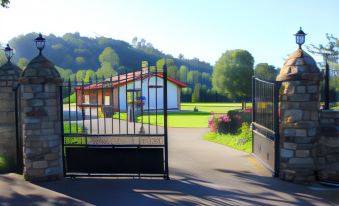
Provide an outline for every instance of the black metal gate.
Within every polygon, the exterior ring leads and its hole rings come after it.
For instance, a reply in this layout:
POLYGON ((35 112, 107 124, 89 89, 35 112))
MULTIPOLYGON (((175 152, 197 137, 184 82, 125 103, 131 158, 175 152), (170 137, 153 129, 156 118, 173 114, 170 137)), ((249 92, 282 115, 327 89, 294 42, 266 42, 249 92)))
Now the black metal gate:
POLYGON ((274 176, 277 176, 279 171, 279 157, 278 159, 280 153, 279 148, 279 125, 278 102, 279 92, 280 86, 280 82, 271 82, 252 77, 252 106, 253 110, 252 115, 252 134, 253 146, 252 151, 254 155, 258 159, 269 169, 273 172, 274 176))
POLYGON ((148 68, 143 69, 129 73, 120 74, 99 80, 95 77, 90 83, 66 81, 60 89, 62 95, 61 102, 63 115, 63 152, 64 176, 98 176, 141 177, 158 177, 169 178, 168 161, 167 99, 167 80, 167 69, 165 65, 162 71, 156 70, 152 71, 148 68))

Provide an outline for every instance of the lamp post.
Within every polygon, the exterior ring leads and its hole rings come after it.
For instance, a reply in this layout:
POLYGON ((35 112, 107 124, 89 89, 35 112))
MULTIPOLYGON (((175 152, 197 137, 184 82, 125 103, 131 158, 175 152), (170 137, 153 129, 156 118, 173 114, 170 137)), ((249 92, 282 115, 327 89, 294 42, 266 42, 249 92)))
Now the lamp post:
POLYGON ((46 42, 45 38, 43 38, 41 33, 39 33, 39 36, 34 40, 36 44, 36 46, 39 51, 39 55, 43 54, 42 53, 43 48, 44 50, 45 44, 45 40, 46 42))
POLYGON ((295 34, 296 40, 296 44, 300 45, 299 46, 299 49, 301 49, 301 45, 304 44, 305 40, 305 37, 307 34, 303 32, 302 28, 300 26, 300 30, 295 34))
POLYGON ((9 63, 10 61, 13 56, 14 55, 13 50, 9 45, 8 43, 4 50, 5 51, 5 55, 8 61, 9 63))

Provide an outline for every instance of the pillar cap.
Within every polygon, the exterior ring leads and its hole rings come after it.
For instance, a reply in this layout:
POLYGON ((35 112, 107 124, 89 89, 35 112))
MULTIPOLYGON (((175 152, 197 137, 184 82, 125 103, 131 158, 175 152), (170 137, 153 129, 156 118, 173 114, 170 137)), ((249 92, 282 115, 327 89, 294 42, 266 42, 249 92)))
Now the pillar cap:
POLYGON ((21 78, 45 78, 47 79, 60 78, 60 77, 59 73, 51 62, 46 58, 42 55, 39 55, 33 59, 27 66, 23 73, 22 72, 21 78))
POLYGON ((278 81, 283 81, 304 80, 312 80, 317 81, 322 80, 323 76, 318 67, 317 68, 317 64, 315 61, 308 53, 301 49, 298 49, 289 56, 285 62, 279 74, 276 79, 278 81))
POLYGON ((9 61, 8 62, 1 66, 0 69, 0 78, 3 79, 18 79, 20 76, 22 72, 22 70, 16 65, 9 61))

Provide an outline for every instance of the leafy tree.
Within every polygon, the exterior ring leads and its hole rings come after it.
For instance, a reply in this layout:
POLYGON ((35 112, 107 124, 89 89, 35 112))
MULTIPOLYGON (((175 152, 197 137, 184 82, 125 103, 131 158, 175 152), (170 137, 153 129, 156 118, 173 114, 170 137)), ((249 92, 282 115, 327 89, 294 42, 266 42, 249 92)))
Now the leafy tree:
POLYGON ((228 96, 232 98, 236 98, 238 97, 245 98, 250 96, 251 90, 251 78, 253 74, 253 68, 254 60, 252 56, 249 52, 245 50, 238 49, 236 50, 229 50, 222 54, 223 55, 219 58, 214 67, 212 78, 213 87, 220 93, 228 96))
POLYGON ((110 47, 106 47, 100 55, 99 58, 99 60, 101 64, 102 67, 103 65, 104 62, 109 63, 112 67, 119 66, 119 57, 117 53, 110 47))
POLYGON ((8 6, 10 2, 10 0, 1 0, 1 6, 5 8, 8 8, 8 6))
POLYGON ((132 39, 132 45, 133 47, 137 47, 137 43, 138 39, 139 38, 135 37, 132 39))
POLYGON ((79 65, 83 65, 85 62, 85 61, 84 57, 76 57, 76 59, 75 59, 77 64, 79 65))
POLYGON ((163 59, 159 59, 156 63, 158 69, 162 70, 163 67, 166 61, 167 68, 167 72, 168 76, 170 76, 174 78, 177 78, 176 72, 177 74, 177 68, 175 64, 173 59, 169 58, 170 59, 166 59, 162 58, 163 59))
POLYGON ((27 59, 25 58, 20 58, 17 64, 19 68, 20 67, 22 69, 24 69, 28 64, 29 63, 27 59))
POLYGON ((187 82, 187 79, 188 69, 185 65, 181 65, 179 70, 179 74, 178 77, 179 75, 179 80, 183 82, 187 82))
POLYGON ((187 75, 187 83, 192 85, 196 83, 199 83, 201 78, 201 73, 197 71, 189 71, 187 75))
POLYGON ((7 60, 3 51, 0 51, 0 66, 7 62, 7 60))
POLYGON ((195 83, 194 89, 192 94, 192 98, 191 101, 194 102, 199 102, 200 98, 200 92, 201 86, 198 82, 196 85, 195 83))
POLYGON ((86 73, 86 70, 78 70, 76 74, 76 80, 77 82, 81 82, 84 81, 86 73))
POLYGON ((266 63, 260 63, 256 65, 254 71, 255 76, 261 79, 269 81, 273 81, 275 80, 277 75, 278 75, 278 71, 276 70, 274 66, 270 65, 269 65, 266 63))
POLYGON ((202 84, 206 84, 207 87, 207 84, 209 88, 211 85, 211 75, 208 73, 204 72, 202 73, 201 74, 201 82, 202 84))
POLYGON ((73 73, 72 72, 72 71, 68 69, 64 69, 60 67, 56 66, 56 68, 59 73, 61 77, 64 81, 68 81, 73 73))
POLYGON ((86 70, 85 79, 84 77, 84 82, 87 83, 91 81, 92 79, 92 82, 95 78, 96 73, 92 70, 91 69, 87 69, 89 70, 86 70))
POLYGON ((96 75, 97 73, 98 78, 108 78, 117 74, 117 72, 113 69, 111 64, 108 62, 103 62, 101 67, 97 70, 96 75))

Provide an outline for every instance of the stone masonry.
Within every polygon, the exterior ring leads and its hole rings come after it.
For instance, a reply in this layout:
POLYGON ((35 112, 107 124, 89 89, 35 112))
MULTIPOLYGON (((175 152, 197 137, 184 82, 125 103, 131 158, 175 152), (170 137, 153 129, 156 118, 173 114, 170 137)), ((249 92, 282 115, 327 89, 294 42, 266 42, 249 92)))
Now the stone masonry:
POLYGON ((59 99, 59 87, 62 82, 59 74, 52 63, 43 56, 39 55, 32 60, 27 66, 19 80, 21 84, 21 107, 23 144, 24 174, 25 179, 29 181, 39 181, 59 179, 63 177, 63 170, 61 140, 61 115, 59 99))
POLYGON ((280 172, 279 177, 284 180, 296 182, 310 182, 316 180, 316 163, 313 155, 314 147, 318 139, 319 111, 320 106, 319 93, 319 85, 322 78, 321 74, 313 58, 301 49, 297 49, 286 61, 277 79, 279 81, 283 81, 280 93, 280 137, 280 172))
POLYGON ((0 160, 4 164, 2 170, 0 167, 0 171, 5 170, 1 172, 12 172, 18 170, 17 154, 17 150, 16 143, 17 145, 16 136, 16 125, 15 102, 15 88, 17 84, 18 79, 21 73, 21 69, 9 61, 7 63, 0 67, 0 160))
POLYGON ((313 153, 315 154, 318 171, 318 176, 319 180, 326 181, 332 181, 339 182, 339 111, 333 111, 329 110, 327 111, 321 111, 320 114, 320 129, 319 127, 320 132, 319 139, 313 153))

